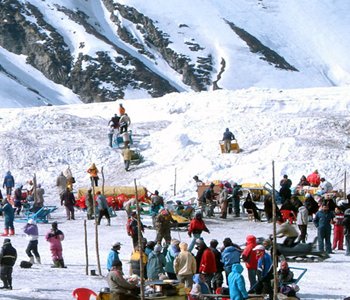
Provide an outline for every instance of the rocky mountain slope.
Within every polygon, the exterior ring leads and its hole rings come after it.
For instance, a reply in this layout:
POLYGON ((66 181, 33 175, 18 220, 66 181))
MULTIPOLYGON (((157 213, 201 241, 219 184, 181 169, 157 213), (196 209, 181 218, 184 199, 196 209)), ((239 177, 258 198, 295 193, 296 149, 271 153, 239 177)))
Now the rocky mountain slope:
POLYGON ((350 23, 349 17, 339 18, 341 11, 350 6, 346 1, 338 1, 331 7, 324 1, 312 0, 302 5, 294 1, 282 1, 278 4, 269 4, 261 0, 237 1, 233 4, 229 1, 190 1, 150 1, 126 0, 122 1, 110 0, 1 0, 0 5, 0 80, 5 79, 29 91, 29 98, 37 98, 38 105, 55 104, 55 96, 45 94, 39 86, 33 84, 28 75, 34 79, 38 71, 43 75, 43 85, 52 84, 63 86, 70 94, 63 97, 67 103, 81 101, 86 103, 108 101, 126 98, 157 97, 174 92, 263 87, 290 88, 341 85, 349 83, 350 62, 341 55, 350 44, 347 38, 335 39, 350 23), (16 60, 23 60, 26 69, 15 69, 16 60), (332 46, 332 55, 318 48, 332 46), (314 32, 314 27, 320 27, 324 34, 314 32), (325 15, 332 26, 325 26, 325 15))

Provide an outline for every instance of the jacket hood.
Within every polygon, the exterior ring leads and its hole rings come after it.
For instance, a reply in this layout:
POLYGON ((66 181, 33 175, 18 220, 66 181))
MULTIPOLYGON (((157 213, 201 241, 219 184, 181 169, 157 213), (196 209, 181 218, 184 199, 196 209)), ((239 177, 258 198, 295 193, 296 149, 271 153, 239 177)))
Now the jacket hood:
POLYGON ((253 235, 248 235, 246 238, 247 245, 248 244, 256 244, 256 237, 253 235))
POLYGON ((233 264, 232 267, 231 271, 234 273, 239 273, 240 275, 243 271, 243 269, 242 265, 238 264, 233 264))
POLYGON ((240 250, 233 246, 229 246, 225 248, 224 251, 227 252, 233 252, 237 251, 240 252, 240 250))
POLYGON ((184 242, 181 242, 179 246, 180 247, 180 251, 183 252, 187 251, 188 247, 188 244, 184 242))

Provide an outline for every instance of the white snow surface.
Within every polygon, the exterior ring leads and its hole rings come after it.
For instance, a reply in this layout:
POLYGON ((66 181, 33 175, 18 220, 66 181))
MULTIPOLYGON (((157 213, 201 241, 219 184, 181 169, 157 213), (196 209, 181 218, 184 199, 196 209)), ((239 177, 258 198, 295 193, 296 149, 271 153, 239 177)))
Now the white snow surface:
MULTIPOLYGON (((126 275, 129 268, 128 262, 131 251, 131 240, 125 233, 126 213, 119 210, 110 227, 105 226, 105 219, 99 229, 100 252, 103 276, 85 276, 85 265, 83 225, 86 214, 81 211, 76 211, 76 220, 67 222, 55 185, 57 176, 69 165, 76 180, 74 191, 89 184, 87 169, 93 161, 99 169, 104 168, 105 184, 134 186, 134 181, 152 191, 156 189, 168 200, 182 200, 187 201, 196 197, 193 176, 198 175, 203 181, 228 180, 240 183, 259 183, 272 182, 272 164, 274 160, 276 181, 284 174, 288 174, 295 186, 302 174, 307 175, 316 169, 333 184, 336 189, 344 189, 344 172, 349 170, 349 151, 348 147, 350 96, 348 87, 323 88, 283 90, 251 88, 246 90, 172 94, 155 99, 123 100, 123 104, 132 121, 131 127, 134 137, 133 147, 140 150, 145 159, 143 163, 131 167, 130 172, 125 172, 119 150, 110 148, 107 139, 107 123, 117 110, 120 102, 93 104, 82 104, 45 107, 0 109, 0 169, 4 175, 9 169, 14 176, 17 184, 23 184, 35 174, 46 191, 45 200, 46 205, 56 205, 60 208, 53 213, 50 222, 57 220, 66 237, 63 243, 63 255, 68 269, 52 269, 49 247, 44 237, 51 224, 40 224, 39 251, 42 257, 42 265, 35 264, 31 269, 21 269, 18 262, 28 259, 25 253, 27 242, 22 232, 23 223, 15 223, 16 235, 10 239, 18 252, 18 260, 14 268, 13 291, 0 290, 0 299, 72 299, 72 291, 78 287, 88 287, 96 291, 106 286, 106 259, 112 243, 118 241, 122 242, 121 255, 126 275), (218 143, 226 127, 230 128, 236 136, 242 151, 238 154, 221 154, 218 143), (176 170, 176 191, 173 190, 176 170)), ((302 266, 308 269, 300 283, 299 298, 304 299, 342 299, 350 295, 347 283, 350 260, 343 251, 338 251, 323 263, 291 263, 290 266, 302 266)), ((250 222, 246 218, 236 219, 230 216, 227 220, 217 219, 207 219, 207 225, 212 233, 203 235, 206 241, 216 237, 221 242, 226 236, 239 244, 244 244, 247 234, 266 237, 272 232, 272 224, 250 222)), ((89 269, 97 269, 93 221, 88 221, 89 269)), ((185 232, 172 232, 173 237, 189 242, 189 238, 185 232)), ((312 241, 316 234, 314 226, 310 222, 308 240, 312 241)), ((155 230, 146 230, 145 235, 147 239, 155 239, 155 230)), ((247 273, 243 272, 248 285, 247 273)))

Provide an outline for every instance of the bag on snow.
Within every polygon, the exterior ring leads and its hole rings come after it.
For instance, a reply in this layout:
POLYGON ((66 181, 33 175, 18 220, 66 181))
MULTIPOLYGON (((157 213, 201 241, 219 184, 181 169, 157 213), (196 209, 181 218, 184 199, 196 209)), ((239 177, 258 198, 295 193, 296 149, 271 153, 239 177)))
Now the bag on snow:
POLYGON ((27 261, 21 261, 20 263, 20 267, 23 268, 31 268, 32 267, 32 263, 31 263, 27 261))

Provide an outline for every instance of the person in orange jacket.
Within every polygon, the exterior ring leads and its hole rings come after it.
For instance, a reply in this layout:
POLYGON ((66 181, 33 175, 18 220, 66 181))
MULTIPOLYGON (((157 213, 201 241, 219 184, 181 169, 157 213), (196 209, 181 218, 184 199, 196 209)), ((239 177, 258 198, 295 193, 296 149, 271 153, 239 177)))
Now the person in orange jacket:
POLYGON ((91 183, 92 185, 95 184, 95 186, 98 186, 98 179, 99 181, 98 173, 99 171, 96 166, 94 162, 89 168, 87 171, 90 175, 91 183))

